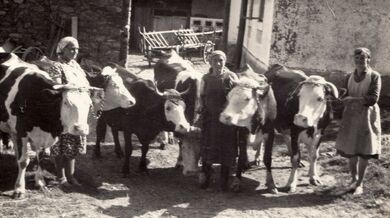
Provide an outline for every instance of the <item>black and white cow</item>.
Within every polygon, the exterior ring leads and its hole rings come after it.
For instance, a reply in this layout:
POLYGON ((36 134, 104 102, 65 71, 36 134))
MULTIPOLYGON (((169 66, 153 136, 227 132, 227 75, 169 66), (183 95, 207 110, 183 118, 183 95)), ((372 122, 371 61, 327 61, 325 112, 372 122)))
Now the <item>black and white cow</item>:
MULTIPOLYGON (((18 166, 18 176, 15 184, 14 197, 18 198, 22 197, 25 192, 25 176, 26 168, 29 162, 29 158, 27 154, 27 143, 30 143, 32 150, 36 151, 38 162, 39 160, 39 153, 42 149, 50 147, 58 140, 58 136, 62 133, 69 133, 77 135, 87 135, 89 132, 89 127, 87 123, 88 114, 91 103, 91 99, 89 93, 89 87, 76 87, 68 85, 56 85, 46 72, 40 70, 37 66, 24 62, 14 54, 10 53, 0 53, 0 130, 9 133, 13 142, 18 166)), ((39 166, 35 178, 36 185, 40 187, 44 187, 44 181, 41 173, 41 169, 39 166)))
MULTIPOLYGON (((196 70, 191 62, 182 58, 173 49, 168 53, 163 54, 159 61, 154 65, 154 76, 158 89, 162 91, 169 89, 174 89, 180 92, 187 90, 187 94, 183 95, 183 99, 186 105, 185 115, 187 120, 191 125, 195 125, 195 122, 198 118, 198 113, 196 113, 199 107, 200 89, 200 84, 203 74, 196 70)), ((192 160, 198 162, 200 156, 193 157, 192 154, 197 154, 198 149, 195 145, 195 143, 191 143, 186 139, 185 149, 183 150, 182 141, 186 138, 191 138, 194 136, 190 133, 191 136, 178 135, 179 139, 179 157, 178 155, 176 166, 183 166, 183 175, 191 175, 199 171, 197 164, 193 164, 192 160), (191 152, 184 155, 189 158, 189 160, 183 160, 183 152, 191 152)), ((165 132, 165 138, 168 138, 165 132)))
MULTIPOLYGON (((120 69, 124 72, 119 73, 125 82, 125 85, 135 98, 137 103, 132 107, 127 109, 121 108, 116 108, 104 111, 99 119, 100 124, 97 127, 96 133, 97 135, 95 151, 96 156, 100 157, 100 150, 99 141, 105 133, 105 126, 109 125, 113 131, 113 135, 117 137, 118 131, 123 131, 125 140, 125 158, 122 171, 125 175, 129 175, 129 161, 132 151, 132 143, 131 138, 132 134, 136 135, 142 145, 142 152, 141 161, 139 167, 140 171, 147 171, 147 161, 146 156, 149 149, 149 144, 155 139, 159 132, 166 131, 188 132, 190 125, 186 119, 184 113, 186 107, 182 97, 186 92, 180 93, 175 90, 168 90, 161 94, 155 85, 152 81, 142 79, 132 74, 124 69, 120 69)), ((115 143, 119 146, 119 141, 117 138, 115 143)))

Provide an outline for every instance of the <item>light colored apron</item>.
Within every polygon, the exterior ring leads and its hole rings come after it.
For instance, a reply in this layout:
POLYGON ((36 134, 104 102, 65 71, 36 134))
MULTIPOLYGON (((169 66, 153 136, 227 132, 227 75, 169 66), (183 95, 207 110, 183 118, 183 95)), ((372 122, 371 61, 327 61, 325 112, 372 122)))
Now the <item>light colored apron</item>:
MULTIPOLYGON (((377 104, 368 107, 363 105, 360 103, 353 102, 345 105, 342 119, 336 143, 337 150, 342 152, 347 155, 371 155, 380 154, 381 150, 381 135, 380 114, 380 110, 377 104)), ((353 73, 350 77, 348 83, 348 88, 349 96, 356 97, 361 97, 365 96, 371 83, 371 70, 368 71, 364 79, 360 82, 356 82, 353 73)))

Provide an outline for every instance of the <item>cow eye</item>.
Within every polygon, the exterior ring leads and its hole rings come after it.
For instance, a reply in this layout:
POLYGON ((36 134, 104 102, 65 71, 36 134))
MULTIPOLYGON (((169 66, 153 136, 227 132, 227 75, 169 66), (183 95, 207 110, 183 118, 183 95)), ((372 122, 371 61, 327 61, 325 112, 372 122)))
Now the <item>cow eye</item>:
POLYGON ((169 107, 168 105, 166 108, 166 111, 170 111, 171 109, 170 105, 169 107))
POLYGON ((318 97, 317 100, 317 101, 322 102, 324 99, 322 97, 318 97))
POLYGON ((250 101, 250 98, 248 97, 247 96, 244 100, 248 102, 250 101))

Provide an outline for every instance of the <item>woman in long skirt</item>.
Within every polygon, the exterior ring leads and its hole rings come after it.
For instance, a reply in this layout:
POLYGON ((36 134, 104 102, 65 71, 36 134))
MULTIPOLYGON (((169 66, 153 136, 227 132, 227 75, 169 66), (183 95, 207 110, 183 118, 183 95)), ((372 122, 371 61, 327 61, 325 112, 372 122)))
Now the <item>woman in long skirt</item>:
POLYGON ((371 56, 371 52, 366 48, 357 48, 354 52, 355 71, 348 75, 346 84, 348 96, 342 100, 345 106, 339 132, 336 142, 336 146, 338 153, 345 157, 349 158, 349 162, 352 179, 350 186, 355 194, 363 194, 363 180, 368 163, 369 158, 378 158, 381 151, 381 135, 380 110, 377 103, 380 95, 381 85, 381 79, 380 74, 372 69, 369 65, 371 56))

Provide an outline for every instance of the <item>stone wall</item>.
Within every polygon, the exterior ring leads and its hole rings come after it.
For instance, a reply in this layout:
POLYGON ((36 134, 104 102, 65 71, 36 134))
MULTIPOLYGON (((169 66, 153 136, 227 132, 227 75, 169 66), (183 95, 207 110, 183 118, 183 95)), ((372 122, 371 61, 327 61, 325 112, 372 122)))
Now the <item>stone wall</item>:
POLYGON ((390 1, 386 0, 345 0, 341 1, 337 0, 327 0, 323 1, 311 0, 276 0, 274 6, 274 17, 270 60, 270 64, 280 63, 293 68, 301 69, 309 74, 318 74, 323 75, 329 80, 338 85, 346 72, 351 72, 354 68, 352 56, 354 48, 362 46, 370 49, 372 53, 371 66, 381 73, 383 82, 381 94, 380 104, 390 109, 390 61, 388 61, 390 54, 390 45, 388 42, 390 38, 390 21, 389 17, 390 5, 390 1))
POLYGON ((112 61, 118 62, 119 57, 121 32, 120 32, 122 1, 118 0, 85 0, 81 1, 73 0, 58 0, 54 1, 50 0, 0 0, 0 41, 4 40, 10 35, 20 39, 19 41, 26 46, 37 46, 41 48, 45 51, 46 55, 50 56, 56 44, 60 38, 71 34, 71 16, 78 16, 78 37, 80 44, 80 56, 87 57, 102 64, 112 61))
POLYGON ((352 52, 356 47, 361 46, 368 47, 373 53, 372 66, 384 75, 390 75, 390 63, 388 59, 390 56, 390 44, 388 43, 390 36, 390 21, 389 17, 390 5, 390 1, 386 0, 345 0, 341 1, 335 0, 327 0, 323 1, 313 0, 276 0, 275 5, 272 47, 270 63, 280 63, 285 64, 291 67, 297 67, 330 71, 336 70, 349 71, 353 70, 352 52))

